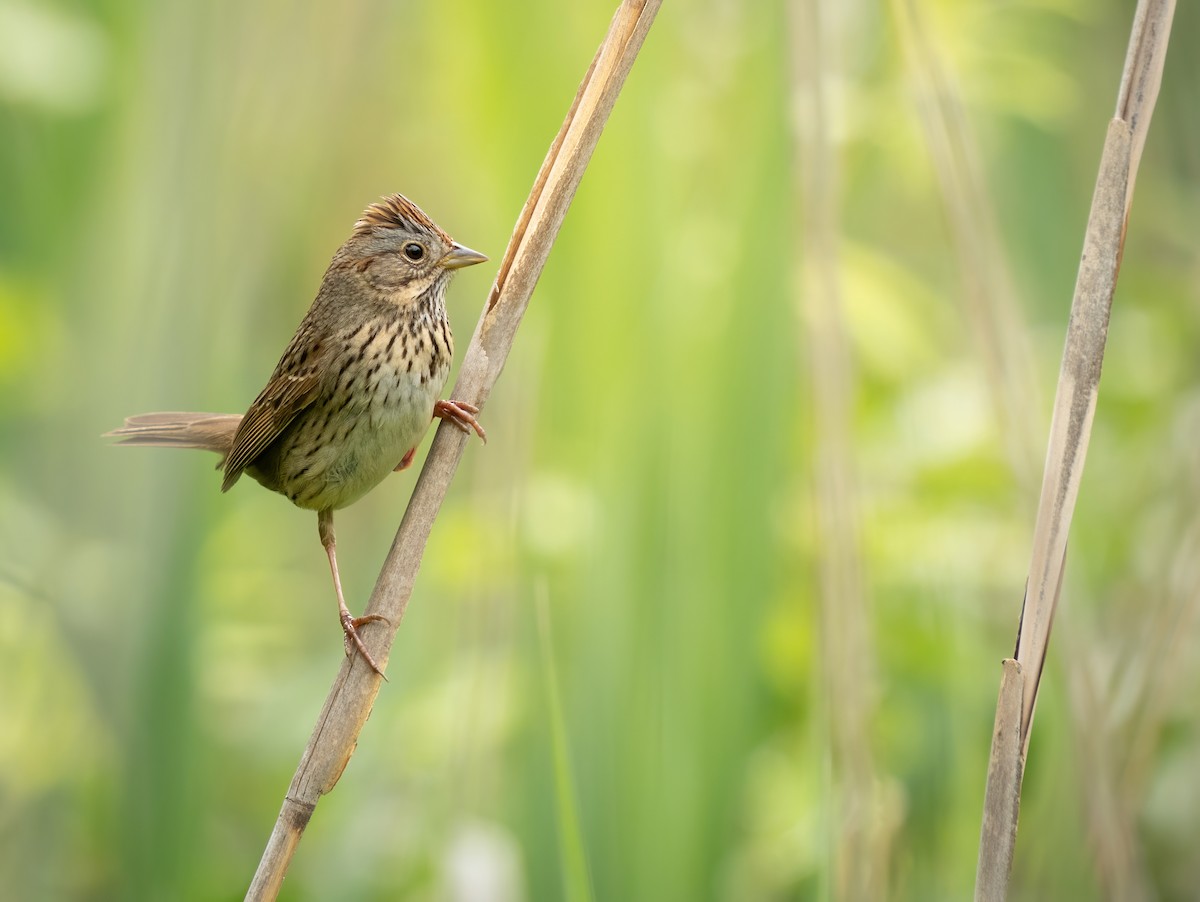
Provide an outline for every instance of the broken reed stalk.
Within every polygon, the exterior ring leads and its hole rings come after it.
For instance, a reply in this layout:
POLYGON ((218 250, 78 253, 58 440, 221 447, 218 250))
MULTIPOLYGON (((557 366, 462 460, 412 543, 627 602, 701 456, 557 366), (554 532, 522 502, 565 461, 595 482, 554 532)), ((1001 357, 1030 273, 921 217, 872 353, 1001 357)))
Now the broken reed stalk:
MULTIPOLYGON (((623 0, 537 176, 516 225, 480 319, 464 357, 452 396, 483 407, 504 365, 533 290, 611 110, 657 12, 662 0, 623 0)), ((298 843, 320 797, 332 790, 353 753, 360 730, 369 716, 382 679, 357 655, 344 659, 296 771, 257 870, 245 899, 275 900, 298 843)), ((385 667, 398 625, 403 617, 431 528, 465 448, 468 436, 444 423, 439 427, 398 531, 365 612, 386 617, 387 629, 367 628, 365 641, 375 660, 385 667)))
POLYGON ((1160 84, 1175 0, 1138 0, 1115 116, 1108 128, 1086 231, 1056 395, 1015 659, 1006 661, 998 704, 983 815, 975 899, 988 901, 1006 899, 1016 834, 1022 776, 1037 695, 1055 609, 1062 583, 1067 539, 1080 484, 1095 410, 1108 326, 1137 169, 1160 84))

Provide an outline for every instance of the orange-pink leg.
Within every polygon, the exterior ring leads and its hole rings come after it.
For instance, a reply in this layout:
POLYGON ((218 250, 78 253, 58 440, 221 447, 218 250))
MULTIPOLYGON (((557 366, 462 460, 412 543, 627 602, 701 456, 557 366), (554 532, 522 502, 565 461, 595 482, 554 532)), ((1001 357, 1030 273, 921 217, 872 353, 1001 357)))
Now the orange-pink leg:
POLYGON ((448 421, 468 435, 473 431, 486 443, 487 439, 486 432, 474 415, 479 413, 479 407, 465 402, 450 400, 439 400, 434 404, 433 418, 440 418, 448 421))
POLYGON ((415 446, 406 453, 398 465, 394 468, 394 472, 399 472, 404 470, 411 466, 415 456, 416 448, 415 446))
POLYGON ((336 558, 332 510, 327 509, 318 512, 318 522, 320 538, 327 555, 332 575, 339 608, 339 617, 345 636, 347 655, 356 649, 372 669, 381 676, 385 675, 366 648, 358 631, 359 627, 372 622, 388 622, 382 615, 374 614, 356 618, 352 617, 344 600, 336 558))

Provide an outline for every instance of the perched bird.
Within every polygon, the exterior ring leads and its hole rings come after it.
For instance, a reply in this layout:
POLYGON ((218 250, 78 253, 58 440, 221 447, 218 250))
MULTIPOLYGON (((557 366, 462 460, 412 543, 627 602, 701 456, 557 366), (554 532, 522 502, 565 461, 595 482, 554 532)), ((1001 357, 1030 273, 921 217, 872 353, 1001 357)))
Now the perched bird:
POLYGON ((485 261, 487 257, 455 242, 408 199, 398 193, 368 206, 330 263, 316 297, 266 385, 244 415, 200 413, 151 413, 128 418, 124 426, 106 435, 122 439, 120 444, 206 449, 221 454, 222 491, 228 491, 244 473, 302 508, 317 511, 319 534, 330 564, 348 654, 353 645, 375 671, 382 673, 364 645, 357 628, 382 616, 352 617, 344 600, 336 559, 333 512, 356 501, 393 471, 409 467, 418 444, 435 416, 487 440, 473 404, 439 399, 450 369, 454 341, 443 303, 447 286, 455 270, 485 261))

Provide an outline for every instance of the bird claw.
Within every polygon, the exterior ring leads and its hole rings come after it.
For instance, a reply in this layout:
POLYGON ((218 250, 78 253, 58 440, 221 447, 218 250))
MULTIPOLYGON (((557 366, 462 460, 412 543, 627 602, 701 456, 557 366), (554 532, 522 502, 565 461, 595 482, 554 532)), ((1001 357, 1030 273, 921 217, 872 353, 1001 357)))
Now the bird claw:
POLYGON ((474 431, 486 445, 487 439, 486 432, 474 415, 479 413, 479 407, 469 403, 450 399, 437 401, 434 406, 434 417, 446 420, 468 435, 474 431))
POLYGON ((384 616, 376 614, 370 614, 355 618, 350 616, 348 612, 342 612, 340 619, 344 633, 345 648, 347 656, 351 656, 356 649, 373 671, 386 680, 386 676, 367 649, 359 633, 359 628, 369 623, 380 622, 388 623, 384 616))

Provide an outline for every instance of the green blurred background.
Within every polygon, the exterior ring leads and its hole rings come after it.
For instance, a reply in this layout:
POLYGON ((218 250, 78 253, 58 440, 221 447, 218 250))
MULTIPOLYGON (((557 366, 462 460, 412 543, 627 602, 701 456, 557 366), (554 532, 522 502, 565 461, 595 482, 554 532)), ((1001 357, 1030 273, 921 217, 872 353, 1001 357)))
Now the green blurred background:
MULTIPOLYGON (((377 706, 342 781, 318 809, 284 886, 286 899, 619 900, 963 899, 971 892, 1000 661, 1013 649, 1049 411, 1092 183, 1121 72, 1133 3, 1075 1, 831 3, 814 56, 805 3, 667 0, 600 143, 484 417, 491 442, 471 445, 435 529, 377 706), (825 117, 810 116, 813 63, 822 74, 825 117), (836 290, 813 295, 817 269, 836 290)), ((237 899, 243 894, 343 651, 314 517, 247 483, 222 497, 210 455, 107 448, 97 435, 146 409, 243 410, 259 390, 361 207, 385 192, 404 191, 459 240, 499 258, 530 184, 613 11, 612 1, 282 3, 0 0, 0 877, 6 899, 237 899)), ((1161 99, 1142 162, 1091 449, 1027 772, 1013 898, 1194 898, 1200 883, 1200 660, 1198 644, 1200 438, 1199 62, 1200 12, 1180 3, 1161 99)), ((352 609, 363 607, 413 485, 406 472, 338 517, 341 569, 352 609)), ((465 348, 495 268, 466 270, 451 289, 450 316, 465 348)))

